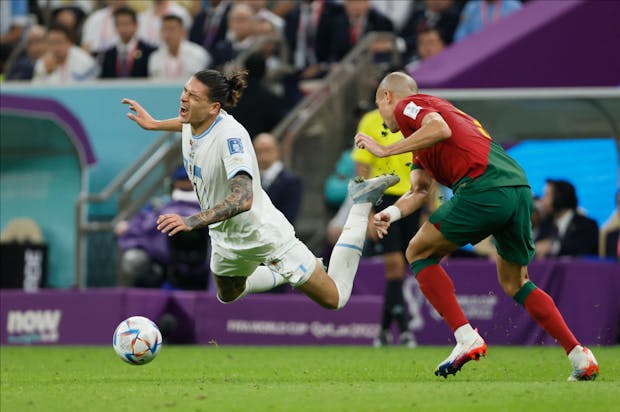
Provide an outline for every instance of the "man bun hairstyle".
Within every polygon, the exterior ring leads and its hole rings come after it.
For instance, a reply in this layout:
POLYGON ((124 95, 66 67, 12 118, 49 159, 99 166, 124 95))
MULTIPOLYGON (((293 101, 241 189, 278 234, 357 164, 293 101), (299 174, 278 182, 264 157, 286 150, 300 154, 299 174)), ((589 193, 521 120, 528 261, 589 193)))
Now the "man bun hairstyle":
POLYGON ((208 98, 213 102, 218 102, 223 107, 234 107, 238 102, 244 90, 247 86, 246 76, 248 71, 242 70, 233 70, 226 76, 215 70, 209 69, 195 73, 194 77, 208 87, 208 98))
POLYGON ((237 104, 243 92, 247 86, 247 70, 233 70, 226 78, 228 85, 229 91, 229 95, 226 103, 228 106, 233 107, 237 104))

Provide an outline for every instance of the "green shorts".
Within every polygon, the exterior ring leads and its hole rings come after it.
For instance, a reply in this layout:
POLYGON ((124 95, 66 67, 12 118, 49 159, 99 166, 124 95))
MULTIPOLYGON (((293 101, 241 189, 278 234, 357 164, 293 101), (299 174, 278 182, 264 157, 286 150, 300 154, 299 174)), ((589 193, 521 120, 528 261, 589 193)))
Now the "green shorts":
POLYGON ((498 253, 501 257, 510 262, 526 265, 533 259, 535 251, 532 237, 531 216, 533 207, 531 189, 527 186, 508 186, 492 188, 481 191, 470 190, 466 187, 459 188, 453 197, 437 209, 431 216, 429 220, 448 240, 460 246, 464 246, 469 243, 476 244, 490 235, 494 236, 498 253))

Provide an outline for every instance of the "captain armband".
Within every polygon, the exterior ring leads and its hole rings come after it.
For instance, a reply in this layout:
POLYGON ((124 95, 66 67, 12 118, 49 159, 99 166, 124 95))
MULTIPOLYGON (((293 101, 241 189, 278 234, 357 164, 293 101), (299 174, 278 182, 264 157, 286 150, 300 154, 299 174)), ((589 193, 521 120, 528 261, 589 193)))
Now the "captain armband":
POLYGON ((390 219, 390 223, 400 220, 402 216, 401 212, 399 208, 393 205, 390 205, 381 212, 389 215, 390 219))

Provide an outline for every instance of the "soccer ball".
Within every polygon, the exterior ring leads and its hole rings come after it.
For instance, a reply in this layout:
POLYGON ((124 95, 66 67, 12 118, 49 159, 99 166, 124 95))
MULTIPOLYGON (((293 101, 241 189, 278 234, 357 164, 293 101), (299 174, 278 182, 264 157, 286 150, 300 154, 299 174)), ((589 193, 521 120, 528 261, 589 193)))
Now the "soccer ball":
POLYGON ((148 363, 154 359, 160 351, 162 343, 162 336, 157 326, 150 319, 140 316, 134 316, 126 319, 119 324, 114 333, 113 338, 113 347, 117 355, 125 362, 135 365, 142 365, 148 363))

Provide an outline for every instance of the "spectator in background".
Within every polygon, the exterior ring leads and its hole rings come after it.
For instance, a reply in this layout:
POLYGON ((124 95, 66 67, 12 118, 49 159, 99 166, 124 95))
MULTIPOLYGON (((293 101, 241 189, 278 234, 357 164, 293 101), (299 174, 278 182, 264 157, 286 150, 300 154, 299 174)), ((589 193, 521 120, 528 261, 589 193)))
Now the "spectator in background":
POLYGON ((186 40, 186 33, 181 18, 176 15, 168 15, 163 18, 163 22, 161 30, 163 43, 161 47, 151 54, 148 63, 148 69, 149 77, 157 79, 168 79, 185 80, 194 73, 209 67, 211 61, 211 57, 204 48, 196 44, 186 40))
POLYGON ((107 0, 106 7, 92 12, 87 18, 82 28, 82 42, 81 47, 91 54, 96 55, 110 48, 117 42, 118 38, 114 24, 114 11, 118 8, 127 5, 127 0, 107 0))
POLYGON ((297 71, 299 80, 310 79, 322 76, 326 73, 329 63, 338 60, 335 58, 330 59, 329 48, 334 40, 335 30, 343 30, 334 23, 344 12, 342 6, 319 0, 304 0, 285 15, 284 33, 290 52, 291 63, 297 71))
POLYGON ((46 38, 46 29, 42 26, 38 25, 34 25, 29 28, 26 39, 25 55, 19 57, 9 69, 7 75, 7 80, 32 80, 34 73, 35 62, 44 55, 47 49, 46 38))
POLYGON ((371 0, 371 4, 372 8, 389 18, 393 25, 395 31, 399 32, 404 28, 407 21, 413 13, 418 7, 420 0, 415 1, 407 0, 371 0))
POLYGON ((0 73, 4 73, 4 64, 9 57, 13 50, 21 41, 29 22, 29 9, 27 0, 4 0, 0 2, 0 73))
POLYGON ((571 256, 598 255, 599 230, 596 222, 582 214, 578 210, 578 200, 574 186, 566 180, 556 180, 548 179, 544 190, 544 194, 541 200, 541 206, 544 214, 552 223, 546 233, 539 234, 540 239, 535 242, 536 258, 544 258, 558 256, 571 256))
POLYGON ((202 45, 206 50, 211 51, 214 46, 221 40, 225 39, 228 28, 228 14, 232 6, 232 0, 209 0, 209 8, 202 8, 200 12, 194 16, 193 22, 189 36, 190 41, 202 45))
POLYGON ((54 25, 58 24, 67 27, 72 35, 72 41, 76 44, 81 44, 81 31, 82 25, 86 17, 86 15, 81 8, 72 6, 63 6, 53 10, 52 15, 52 24, 54 25))
POLYGON ((119 7, 114 12, 115 27, 119 38, 116 45, 105 51, 103 57, 101 74, 101 78, 121 78, 134 77, 136 78, 148 76, 148 61, 151 54, 155 49, 141 40, 137 38, 137 16, 135 10, 129 7, 119 7))
MULTIPOLYGON (((71 7, 81 10, 78 12, 85 16, 93 12, 93 7, 97 8, 106 3, 106 0, 95 0, 97 1, 89 0, 36 0, 36 7, 31 12, 35 11, 42 14, 49 12, 53 13, 55 10, 66 7, 71 7)), ((31 5, 33 1, 29 0, 31 5)))
MULTIPOLYGON (((347 187, 349 180, 355 177, 355 165, 351 157, 352 149, 349 148, 342 152, 336 163, 333 171, 326 180, 324 187, 324 197, 328 208, 334 211, 338 211, 347 198, 347 187)), ((346 219, 347 213, 343 211, 343 223, 346 219)), ((337 240, 339 233, 337 234, 333 240, 337 240)))
POLYGON ((412 61, 408 63, 406 67, 407 71, 411 71, 420 65, 423 61, 440 53, 445 49, 445 42, 441 33, 438 28, 427 28, 418 33, 416 41, 416 48, 417 54, 412 61))
POLYGON ((250 6, 254 11, 255 16, 259 20, 265 20, 270 22, 274 27, 278 33, 282 33, 284 28, 284 22, 283 18, 279 16, 270 10, 267 5, 267 0, 242 0, 242 2, 250 6))
POLYGON ((259 53, 251 53, 245 61, 245 67, 248 71, 248 85, 237 105, 230 109, 230 113, 244 125, 252 138, 262 132, 268 132, 272 130, 285 115, 287 109, 282 99, 268 88, 263 82, 266 70, 266 63, 264 57, 259 53))
POLYGON ((314 0, 304 0, 286 14, 285 19, 284 35, 289 49, 290 63, 295 69, 295 74, 289 77, 285 83, 287 100, 294 104, 303 97, 300 88, 300 83, 304 81, 323 77, 329 70, 332 64, 339 62, 350 50, 364 34, 370 31, 392 31, 392 24, 389 19, 370 7, 369 0, 351 1, 344 2, 345 6, 334 2, 314 0))
POLYGON ((206 289, 208 274, 208 235, 205 230, 198 231, 199 238, 184 239, 185 233, 179 239, 169 238, 158 231, 156 222, 160 213, 173 213, 194 214, 200 212, 200 207, 191 183, 183 167, 179 167, 172 176, 172 190, 170 200, 159 206, 150 204, 129 220, 119 222, 115 229, 121 251, 119 281, 119 286, 134 287, 159 288, 169 282, 171 287, 185 289, 206 289), (184 262, 177 258, 182 254, 189 255, 186 243, 190 240, 194 241, 193 254, 198 257, 184 262))
MULTIPOLYGON (((416 233, 419 228, 420 210, 392 224, 386 236, 378 240, 385 268, 386 285, 382 310, 381 331, 374 341, 374 346, 381 347, 392 343, 391 325, 395 320, 400 333, 398 343, 412 348, 416 343, 412 333, 408 331, 408 315, 403 295, 403 282, 408 272, 404 253, 407 248, 412 233, 416 233)), ((389 157, 379 158, 364 149, 354 148, 352 157, 356 165, 356 175, 365 178, 370 178, 386 174, 396 174, 400 179, 399 183, 386 189, 381 206, 383 208, 393 205, 399 198, 410 190, 410 175, 411 153, 406 153, 389 157)), ((382 145, 388 145, 403 139, 402 132, 391 133, 384 124, 379 111, 375 109, 365 114, 358 125, 358 133, 362 133, 371 137, 382 145)))
POLYGON ((601 227, 600 244, 599 253, 601 257, 613 258, 620 259, 620 237, 619 239, 620 231, 620 189, 616 193, 616 207, 609 217, 601 227))
POLYGON ((406 46, 404 61, 410 61, 417 53, 417 38, 418 34, 430 28, 436 28, 442 33, 445 44, 448 45, 452 43, 454 33, 459 21, 459 9, 453 0, 425 0, 423 9, 415 11, 411 16, 399 34, 404 39, 406 46))
POLYGON ((303 191, 302 181, 297 175, 285 168, 281 160, 280 149, 279 145, 276 139, 273 135, 266 133, 260 133, 254 138, 253 143, 257 158, 261 181, 262 186, 276 208, 283 213, 287 220, 294 225, 300 209, 303 191))
POLYGON ((37 83, 56 84, 65 84, 84 81, 92 79, 96 77, 98 73, 98 67, 94 59, 86 52, 72 43, 71 36, 71 32, 64 26, 57 25, 49 28, 46 39, 47 47, 46 53, 35 62, 33 82, 37 83))
POLYGON ((376 10, 371 5, 370 0, 345 0, 343 4, 345 12, 343 21, 337 23, 339 29, 335 30, 336 36, 330 48, 330 57, 336 61, 341 60, 361 39, 366 33, 374 31, 382 31, 393 32, 393 25, 391 20, 376 10))
POLYGON ((492 24, 518 10, 523 6, 519 0, 471 0, 465 6, 460 16, 460 21, 458 26, 454 35, 454 41, 460 41, 470 35, 480 31, 485 27, 492 24))
POLYGON ((139 14, 138 19, 138 37, 155 47, 159 47, 164 39, 160 36, 163 34, 162 29, 164 18, 171 15, 178 16, 185 31, 190 29, 192 25, 192 19, 186 8, 174 1, 166 0, 152 0, 148 8, 139 14))
POLYGON ((264 57, 266 66, 266 73, 265 78, 273 79, 279 77, 283 71, 287 71, 281 58, 282 57, 281 48, 283 45, 279 43, 283 39, 280 33, 270 20, 257 16, 253 26, 253 35, 257 44, 257 48, 264 57))
POLYGON ((254 10, 246 4, 242 3, 235 3, 232 7, 228 16, 228 32, 225 38, 216 43, 213 49, 214 66, 220 68, 226 63, 236 58, 242 52, 249 49, 252 45, 254 41, 253 30, 254 30, 255 14, 254 10))

